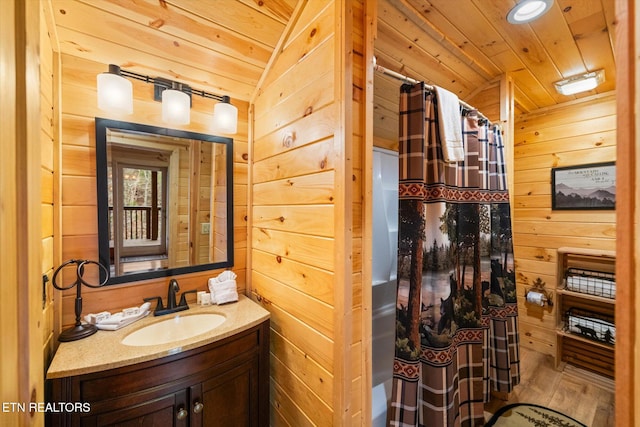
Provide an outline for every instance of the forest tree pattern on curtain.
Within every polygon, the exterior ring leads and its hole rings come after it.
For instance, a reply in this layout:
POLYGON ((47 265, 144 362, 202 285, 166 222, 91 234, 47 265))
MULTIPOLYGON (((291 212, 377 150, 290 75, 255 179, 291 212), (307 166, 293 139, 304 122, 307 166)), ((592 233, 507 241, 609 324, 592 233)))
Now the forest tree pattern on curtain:
POLYGON ((464 162, 444 163, 437 124, 436 97, 421 84, 402 86, 400 101, 400 153, 398 278, 396 320, 396 341, 393 386, 389 416, 391 426, 424 426, 443 427, 484 425, 483 403, 489 399, 491 389, 509 393, 519 381, 519 344, 517 324, 517 307, 510 210, 500 129, 479 121, 474 111, 461 116, 465 154, 464 162))

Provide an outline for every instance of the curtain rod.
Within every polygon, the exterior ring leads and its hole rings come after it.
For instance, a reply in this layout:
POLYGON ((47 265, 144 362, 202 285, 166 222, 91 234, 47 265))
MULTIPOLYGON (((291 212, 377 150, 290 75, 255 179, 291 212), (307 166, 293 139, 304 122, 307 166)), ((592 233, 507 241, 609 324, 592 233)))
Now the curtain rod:
MULTIPOLYGON (((405 82, 413 84, 417 84, 421 82, 419 81, 389 69, 377 64, 374 56, 373 64, 374 70, 386 75, 405 82)), ((478 116, 482 119, 487 120, 491 125, 491 121, 474 107, 462 100, 459 100, 459 102, 465 109, 476 111, 478 116)), ((431 91, 435 93, 435 86, 424 83, 426 88, 431 91)))

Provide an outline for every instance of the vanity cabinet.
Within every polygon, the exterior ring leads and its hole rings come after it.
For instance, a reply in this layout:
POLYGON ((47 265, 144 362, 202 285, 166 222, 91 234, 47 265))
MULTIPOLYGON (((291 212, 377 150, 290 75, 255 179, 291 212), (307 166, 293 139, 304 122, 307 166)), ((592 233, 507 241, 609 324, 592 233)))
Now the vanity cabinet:
POLYGON ((87 402, 90 406, 89 412, 63 413, 51 413, 47 424, 53 426, 174 426, 178 427, 205 426, 267 426, 269 422, 269 343, 269 320, 257 326, 219 341, 198 348, 149 361, 124 367, 86 374, 49 380, 50 402, 87 402))

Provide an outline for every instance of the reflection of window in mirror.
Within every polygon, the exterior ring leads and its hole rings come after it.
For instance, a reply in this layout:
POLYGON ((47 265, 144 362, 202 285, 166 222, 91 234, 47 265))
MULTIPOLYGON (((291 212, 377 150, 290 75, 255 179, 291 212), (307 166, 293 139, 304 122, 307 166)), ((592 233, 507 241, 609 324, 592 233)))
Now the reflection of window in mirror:
POLYGON ((227 138, 96 118, 96 146, 100 259, 104 264, 108 263, 112 275, 109 283, 120 283, 135 279, 156 277, 230 266, 233 262, 232 140, 227 138))
POLYGON ((111 263, 119 274, 150 268, 168 268, 168 254, 166 241, 167 231, 166 212, 168 159, 161 151, 150 162, 146 152, 139 156, 133 151, 128 149, 130 156, 127 158, 116 156, 117 150, 114 151, 110 170, 115 168, 115 174, 110 174, 108 183, 113 192, 110 196, 109 210, 110 246, 111 263), (115 233, 120 239, 112 239, 115 233))
POLYGON ((162 137, 154 138, 138 135, 115 132, 110 132, 107 156, 110 171, 108 184, 110 203, 109 227, 112 232, 110 239, 110 263, 115 276, 135 272, 159 270, 190 265, 188 236, 189 228, 187 217, 189 212, 191 155, 193 140, 174 140, 162 137), (167 244, 168 240, 174 243, 167 244))

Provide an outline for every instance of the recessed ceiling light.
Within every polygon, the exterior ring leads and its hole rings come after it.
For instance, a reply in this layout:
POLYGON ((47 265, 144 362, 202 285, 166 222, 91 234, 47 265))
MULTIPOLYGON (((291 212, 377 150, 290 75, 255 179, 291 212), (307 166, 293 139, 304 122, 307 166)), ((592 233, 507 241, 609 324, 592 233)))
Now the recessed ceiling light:
POLYGON ((598 71, 591 72, 576 76, 573 76, 558 82, 554 83, 556 90, 563 95, 571 95, 582 92, 592 90, 605 80, 604 70, 596 70, 598 71))
POLYGON ((553 3, 553 0, 522 0, 513 7, 509 12, 507 16, 507 21, 513 24, 521 24, 528 23, 540 17, 550 9, 553 3))

